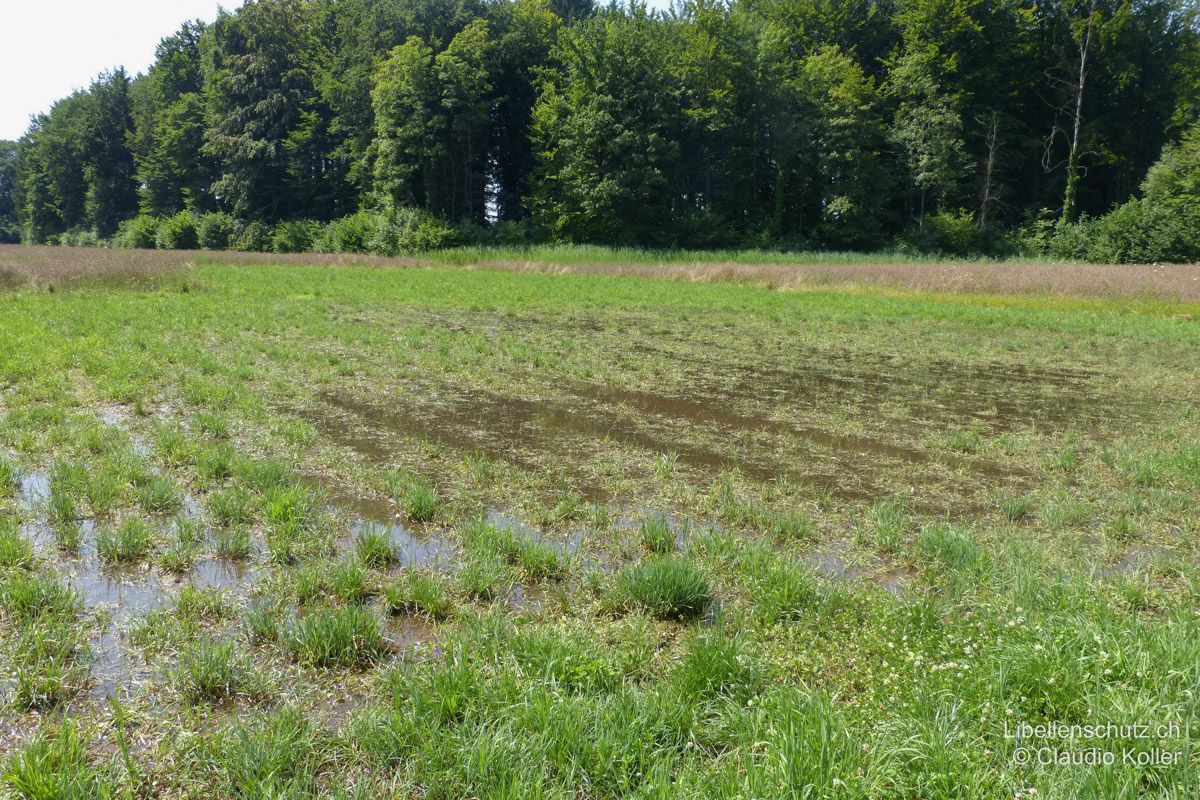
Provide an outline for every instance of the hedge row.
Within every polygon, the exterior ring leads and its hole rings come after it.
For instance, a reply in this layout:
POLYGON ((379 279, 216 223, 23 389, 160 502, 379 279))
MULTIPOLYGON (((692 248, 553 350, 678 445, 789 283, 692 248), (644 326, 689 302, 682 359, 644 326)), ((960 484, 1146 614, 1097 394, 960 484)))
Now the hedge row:
MULTIPOLYGON (((382 211, 363 211, 326 223, 308 220, 286 221, 271 226, 258 222, 244 222, 224 213, 216 212, 197 215, 186 211, 167 218, 139 216, 122 223, 111 243, 115 247, 153 249, 189 249, 232 250, 287 253, 295 252, 368 253, 386 256, 416 253, 458 244, 459 232, 436 218, 419 210, 401 208, 382 211)), ((91 241, 60 240, 62 244, 96 245, 94 234, 91 241)))

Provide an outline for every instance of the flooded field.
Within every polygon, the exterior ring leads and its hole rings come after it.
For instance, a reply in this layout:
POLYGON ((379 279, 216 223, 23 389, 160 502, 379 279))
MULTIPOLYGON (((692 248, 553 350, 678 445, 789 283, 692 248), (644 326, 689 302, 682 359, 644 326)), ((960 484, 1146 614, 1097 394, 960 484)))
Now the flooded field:
POLYGON ((745 796, 947 797, 1185 797, 1196 785, 1191 733, 1102 743, 1103 748, 1186 753, 1179 762, 1094 772, 1075 764, 1018 763, 1003 722, 1195 721, 1200 652, 1196 599, 1200 469, 1200 331, 1180 308, 1044 298, 952 298, 483 272, 205 266, 160 286, 108 284, 51 293, 29 289, 0 296, 0 751, 8 766, 0 796, 38 796, 27 789, 47 769, 86 795, 115 790, 141 796, 504 796, 503 787, 547 786, 555 797, 745 796))

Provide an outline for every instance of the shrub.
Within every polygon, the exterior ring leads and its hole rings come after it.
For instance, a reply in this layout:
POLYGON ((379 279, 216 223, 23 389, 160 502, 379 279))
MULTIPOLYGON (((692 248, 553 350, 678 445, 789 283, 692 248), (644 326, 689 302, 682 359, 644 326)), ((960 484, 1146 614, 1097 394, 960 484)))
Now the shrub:
POLYGON ((198 248, 198 237, 195 219, 190 212, 185 211, 164 219, 159 223, 156 234, 155 241, 158 248, 163 249, 186 250, 198 248))
POLYGON ((114 246, 133 249, 152 249, 156 247, 156 241, 157 233, 161 220, 155 217, 144 215, 140 215, 120 224, 113 240, 114 246))
POLYGON ((1200 198, 1200 124, 1195 124, 1185 133, 1180 142, 1166 147, 1159 160, 1149 170, 1141 188, 1147 201, 1154 204, 1185 203, 1196 203, 1200 198))
POLYGON ((260 222, 250 222, 243 228, 234 245, 236 250, 250 252, 264 252, 270 249, 272 236, 272 231, 270 227, 260 222))
POLYGON ((313 249, 318 252, 337 253, 366 253, 370 251, 371 243, 377 232, 378 217, 374 212, 360 211, 356 213, 331 222, 323 228, 313 244, 313 249))
POLYGON ((319 236, 321 229, 320 223, 308 220, 281 221, 272 232, 270 250, 277 253, 292 253, 305 252, 311 250, 315 239, 319 236))
POLYGON ((201 216, 196 226, 199 245, 202 249, 225 250, 234 246, 242 230, 241 223, 235 218, 223 212, 211 212, 201 216))
POLYGON ((1110 263, 1190 262, 1200 259, 1200 212, 1192 205, 1169 203, 1155 204, 1145 200, 1132 200, 1091 224, 1088 253, 1089 260, 1110 263))
POLYGON ((961 210, 956 212, 942 211, 925 217, 920 222, 903 233, 900 238, 901 250, 922 254, 936 254, 946 256, 978 256, 990 249, 990 243, 970 213, 961 210))
POLYGON ((95 247, 100 246, 105 243, 98 236, 94 229, 75 228, 60 235, 59 240, 59 244, 63 246, 82 247, 95 247))
POLYGON ((443 222, 422 211, 406 208, 397 208, 381 212, 370 247, 370 251, 378 255, 391 256, 416 253, 450 246, 456 242, 455 231, 443 222))
POLYGON ((659 617, 686 620, 699 616, 709 604, 711 597, 707 575, 694 565, 684 560, 663 558, 627 566, 617 575, 617 589, 619 598, 627 604, 639 605, 659 617))

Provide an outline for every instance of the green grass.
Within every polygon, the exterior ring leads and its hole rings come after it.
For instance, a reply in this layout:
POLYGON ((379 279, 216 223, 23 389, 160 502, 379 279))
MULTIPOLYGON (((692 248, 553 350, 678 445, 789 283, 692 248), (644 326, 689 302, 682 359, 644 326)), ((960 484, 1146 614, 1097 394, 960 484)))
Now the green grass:
POLYGON ((143 560, 148 556, 154 545, 157 537, 149 524, 139 518, 131 518, 117 528, 103 528, 97 536, 97 552, 101 560, 113 564, 132 564, 143 560))
POLYGON ((474 520, 463 530, 463 537, 469 548, 486 556, 498 556, 508 564, 518 569, 525 578, 531 581, 560 580, 567 574, 569 567, 568 555, 547 541, 541 541, 528 534, 513 529, 489 524, 482 520, 474 520))
POLYGON ((369 567, 378 569, 388 567, 399 561, 399 555, 395 545, 386 530, 372 528, 368 527, 361 530, 356 536, 355 545, 357 554, 362 563, 369 567))
POLYGON ((684 620, 694 619, 705 611, 712 598, 708 577, 702 570, 684 559, 664 559, 651 560, 626 567, 616 577, 615 593, 619 603, 641 607, 654 614, 664 618, 684 620))
MULTIPOLYGON (((649 277, 660 254, 622 253, 641 278, 454 270, 221 266, 210 253, 182 278, 5 293, 0 313, 0 730, 16 732, 2 767, 0 797, 634 797, 1043 798, 1181 798, 1195 795, 1195 748, 1186 731, 1151 742, 1122 737, 1078 743, 1106 752, 1183 751, 1187 763, 1157 767, 1018 764, 1004 723, 1180 722, 1197 730, 1200 405, 1195 401, 1196 305, 1157 300, 944 294, 856 286, 775 291, 729 282, 668 282, 649 277), (221 590, 191 588, 192 570, 216 557, 242 561, 221 590), (46 502, 26 503, 16 478, 49 476, 46 502), (396 518, 418 522, 399 569, 396 518), (116 704, 88 697, 121 686, 116 704), (93 543, 105 569, 94 577, 93 543)), ((489 257, 546 262, 614 258, 604 250, 491 251, 489 257)), ((734 262, 760 254, 712 254, 734 262)))
POLYGON ((168 513, 176 511, 181 505, 183 500, 182 492, 174 480, 165 476, 156 476, 136 489, 137 500, 142 509, 150 513, 168 513))
POLYGON ((231 560, 245 560, 251 552, 252 543, 249 530, 243 527, 227 527, 214 530, 215 552, 218 557, 231 560))
POLYGON ((379 619, 372 611, 357 606, 335 609, 318 609, 295 621, 284 635, 285 646, 293 659, 305 665, 319 667, 346 667, 368 664, 382 652, 383 644, 379 619))
POLYGON ((441 499, 435 486, 424 477, 403 472, 392 471, 385 476, 385 484, 388 491, 410 521, 427 522, 434 519, 441 504, 441 499))
POLYGON ((407 568, 395 579, 383 587, 383 595, 386 607, 392 615, 422 615, 434 620, 440 620, 448 618, 454 610, 454 601, 451 593, 445 582, 439 577, 407 568))
POLYGON ((655 519, 642 523, 639 529, 639 536, 643 547, 650 553, 661 555, 667 555, 675 550, 675 533, 670 527, 666 518, 660 517, 655 519))
POLYGON ((255 680, 236 642, 230 641, 219 642, 208 640, 200 640, 188 645, 179 656, 176 671, 176 684, 182 696, 191 703, 216 702, 247 693, 255 680))
POLYGON ((26 570, 32 568, 35 562, 35 557, 31 543, 21 534, 16 519, 0 517, 0 575, 8 570, 21 569, 26 570))

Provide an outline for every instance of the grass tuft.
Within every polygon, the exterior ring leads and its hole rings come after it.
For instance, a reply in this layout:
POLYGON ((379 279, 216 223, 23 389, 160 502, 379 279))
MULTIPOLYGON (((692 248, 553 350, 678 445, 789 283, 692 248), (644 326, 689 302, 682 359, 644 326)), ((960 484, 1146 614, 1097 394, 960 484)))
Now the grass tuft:
POLYGON ((375 526, 366 526, 357 533, 355 545, 357 554, 362 563, 370 568, 377 569, 387 568, 400 560, 395 544, 386 530, 375 526))
POLYGON ((383 651, 384 645, 379 618, 371 611, 359 605, 333 609, 318 609, 295 621, 285 634, 285 647, 294 660, 307 666, 328 667, 346 667, 369 663, 383 651))
POLYGON ((97 552, 101 560, 113 564, 130 564, 144 560, 149 553, 155 541, 155 534, 146 522, 137 518, 131 518, 116 529, 106 528, 100 531, 97 540, 97 552))
POLYGON ((625 567, 616 575, 616 590, 619 604, 640 606, 658 617, 682 620, 694 619, 704 612, 712 598, 707 574, 689 562, 676 558, 659 558, 625 567))
POLYGON ((424 477, 403 471, 391 471, 385 477, 385 485, 388 492, 397 503, 409 520, 420 522, 432 521, 436 516, 441 504, 441 498, 435 486, 424 477))
POLYGON ((443 580, 436 576, 406 568, 396 579, 385 586, 383 592, 386 607, 390 613, 397 615, 422 615, 434 620, 446 619, 453 612, 454 606, 451 594, 443 580))

